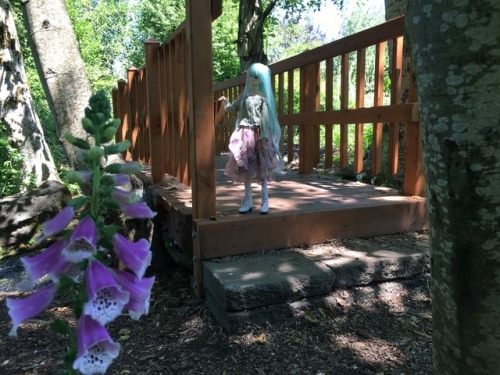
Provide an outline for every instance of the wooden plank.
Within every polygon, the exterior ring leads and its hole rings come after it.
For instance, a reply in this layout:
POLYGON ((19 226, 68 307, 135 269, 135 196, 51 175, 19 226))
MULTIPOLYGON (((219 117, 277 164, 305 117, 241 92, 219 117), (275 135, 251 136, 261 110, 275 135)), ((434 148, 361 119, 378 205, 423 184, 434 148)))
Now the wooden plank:
POLYGON ((351 206, 347 209, 335 208, 325 211, 276 214, 266 216, 254 215, 245 217, 237 216, 233 218, 216 220, 194 220, 194 228, 197 238, 204 246, 203 259, 248 253, 258 251, 276 249, 324 242, 329 239, 336 238, 347 238, 376 235, 419 230, 425 229, 426 223, 425 200, 406 197, 391 197, 391 200, 381 200, 372 202, 368 205, 351 206))
POLYGON ((131 146, 127 152, 126 160, 135 160, 134 149, 136 145, 136 133, 135 129, 137 122, 137 112, 136 99, 137 95, 136 91, 135 76, 138 70, 138 69, 134 67, 130 67, 127 71, 127 78, 128 82, 127 86, 128 100, 128 111, 129 115, 128 118, 129 120, 128 125, 127 132, 125 136, 130 142, 131 146))
POLYGON ((167 75, 167 65, 165 53, 166 48, 165 45, 161 45, 159 51, 159 63, 160 85, 160 107, 161 129, 162 154, 163 174, 170 173, 169 164, 169 136, 168 132, 169 126, 168 110, 167 81, 168 80, 167 75))
POLYGON ((145 62, 148 67, 146 84, 147 88, 147 96, 148 106, 147 121, 149 125, 149 139, 148 139, 150 151, 152 180, 153 184, 161 184, 164 182, 163 161, 163 152, 162 131, 160 101, 161 100, 160 87, 159 59, 158 54, 160 44, 158 40, 152 39, 147 39, 145 43, 145 62))
MULTIPOLYGON (((363 108, 364 106, 365 87, 366 51, 365 49, 361 49, 357 51, 356 95, 356 108, 363 108)), ((355 128, 355 145, 354 168, 354 173, 360 173, 363 169, 363 163, 364 151, 363 147, 364 133, 364 127, 363 123, 356 123, 355 128)))
POLYGON ((177 60, 178 72, 179 103, 178 111, 179 115, 178 120, 179 126, 180 148, 180 181, 186 185, 190 185, 189 156, 189 136, 188 125, 185 118, 188 116, 187 90, 186 77, 186 54, 185 33, 181 33, 178 42, 177 60))
MULTIPOLYGON (((333 108, 333 58, 326 59, 325 70, 325 109, 330 112, 333 108)), ((332 128, 332 124, 328 123, 329 124, 325 124, 325 168, 331 168, 333 161, 333 149, 332 128)))
MULTIPOLYGON (((319 156, 319 126, 311 126, 309 127, 300 127, 299 132, 299 173, 306 174, 312 173, 319 156)), ((301 112, 316 112, 319 108, 319 63, 311 64, 301 69, 301 112)))
MULTIPOLYGON (((402 69, 403 55, 403 37, 393 39, 391 66, 391 104, 397 104, 401 102, 402 69)), ((388 162, 387 171, 387 175, 392 176, 396 174, 398 170, 399 144, 399 135, 400 121, 395 121, 390 123, 389 124, 388 162)))
MULTIPOLYGON (((349 54, 343 54, 341 60, 341 94, 340 103, 341 109, 348 109, 349 105, 349 87, 350 83, 349 70, 349 54)), ((340 123, 340 160, 339 164, 341 169, 345 169, 348 164, 348 123, 340 123)))
MULTIPOLYGON (((404 181, 404 193, 410 195, 425 196, 425 181, 423 161, 423 148, 422 141, 421 124, 416 121, 407 123, 405 164, 404 181)), ((417 95, 415 86, 410 78, 409 82, 409 95, 408 100, 414 102, 417 100, 417 95)), ((417 107, 415 104, 415 112, 417 112, 417 107)), ((411 77, 412 72, 410 70, 409 75, 411 77)))
POLYGON ((293 114, 280 115, 279 120, 282 125, 289 125, 298 124, 302 126, 311 126, 323 124, 356 123, 363 123, 386 122, 393 121, 396 119, 403 121, 418 121, 418 112, 415 111, 419 106, 415 103, 405 103, 402 104, 365 108, 343 110, 316 112, 305 112, 293 114))
MULTIPOLYGON (((383 105, 384 73, 385 43, 378 43, 376 46, 375 68, 374 99, 374 108, 383 105)), ((382 147, 382 141, 383 131, 381 122, 375 122, 373 125, 373 137, 371 157, 372 157, 371 173, 372 177, 381 173, 382 147)))
MULTIPOLYGON (((293 114, 294 108, 294 69, 287 72, 288 77, 287 86, 287 114, 293 114)), ((292 162, 294 158, 294 127, 290 123, 287 127, 287 149, 288 155, 287 159, 288 163, 292 162)), ((279 123, 283 126, 281 122, 279 123)))

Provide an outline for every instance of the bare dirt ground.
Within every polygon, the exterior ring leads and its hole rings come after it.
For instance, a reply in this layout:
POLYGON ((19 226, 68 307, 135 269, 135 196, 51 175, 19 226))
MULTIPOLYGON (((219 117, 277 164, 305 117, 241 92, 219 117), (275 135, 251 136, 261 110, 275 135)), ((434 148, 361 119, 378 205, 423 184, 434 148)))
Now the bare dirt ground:
MULTIPOLYGON (((331 294, 329 308, 312 302, 295 311, 294 317, 260 324, 249 321, 245 330, 237 333, 226 333, 211 316, 203 302, 196 299, 191 290, 189 271, 178 269, 158 276, 152 295, 150 314, 136 322, 124 316, 109 325, 111 336, 122 345, 120 355, 108 370, 108 374, 247 374, 264 375, 277 374, 348 375, 352 374, 381 375, 415 375, 432 373, 431 308, 428 273, 405 280, 399 280, 345 290, 338 290, 331 294)), ((14 286, 23 275, 16 256, 7 256, 0 260, 0 374, 56 374, 62 366, 61 356, 65 346, 63 337, 49 331, 48 320, 56 317, 71 319, 71 311, 61 298, 57 299, 44 314, 21 325, 17 339, 7 336, 11 326, 4 298, 21 296, 14 286)), ((355 240, 338 241, 339 246, 355 240)), ((401 241, 406 241, 408 236, 401 235, 401 241)))

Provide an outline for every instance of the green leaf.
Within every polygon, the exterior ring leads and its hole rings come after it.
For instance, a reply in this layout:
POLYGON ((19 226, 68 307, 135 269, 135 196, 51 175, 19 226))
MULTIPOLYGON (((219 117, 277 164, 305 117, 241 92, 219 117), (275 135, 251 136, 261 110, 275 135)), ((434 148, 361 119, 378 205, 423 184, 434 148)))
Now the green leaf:
POLYGON ((76 137, 69 133, 65 133, 64 137, 68 142, 77 147, 86 150, 90 150, 90 145, 86 140, 76 137))
POLYGON ((90 198, 86 196, 82 196, 71 199, 68 203, 68 205, 72 206, 75 210, 75 211, 79 211, 83 206, 89 202, 90 202, 90 198))

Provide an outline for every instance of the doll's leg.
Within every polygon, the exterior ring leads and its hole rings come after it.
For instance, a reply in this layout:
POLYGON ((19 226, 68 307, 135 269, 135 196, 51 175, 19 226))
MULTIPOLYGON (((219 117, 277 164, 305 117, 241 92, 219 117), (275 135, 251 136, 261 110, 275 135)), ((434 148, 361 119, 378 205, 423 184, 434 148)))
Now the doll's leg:
POLYGON ((262 214, 267 214, 269 210, 268 188, 267 184, 267 180, 265 177, 262 181, 262 200, 260 212, 262 214))
POLYGON ((253 211, 252 210, 253 203, 252 198, 251 177, 249 172, 245 178, 244 187, 245 185, 245 194, 243 203, 238 212, 243 214, 246 213, 253 211))

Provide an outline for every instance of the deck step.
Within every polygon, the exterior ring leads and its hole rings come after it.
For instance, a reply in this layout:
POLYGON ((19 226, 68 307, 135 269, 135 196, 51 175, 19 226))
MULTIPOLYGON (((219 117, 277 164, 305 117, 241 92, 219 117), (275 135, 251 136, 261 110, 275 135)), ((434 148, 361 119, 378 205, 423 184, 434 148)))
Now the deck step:
POLYGON ((371 239, 350 240, 348 246, 332 243, 224 258, 203 262, 203 278, 207 305, 214 316, 227 331, 237 330, 248 324, 249 320, 272 321, 275 316, 283 316, 283 309, 290 311, 290 303, 319 296, 325 296, 335 290, 397 279, 406 278, 426 272, 428 265, 428 243, 426 237, 420 235, 418 239, 412 240, 414 233, 375 237, 371 239))

